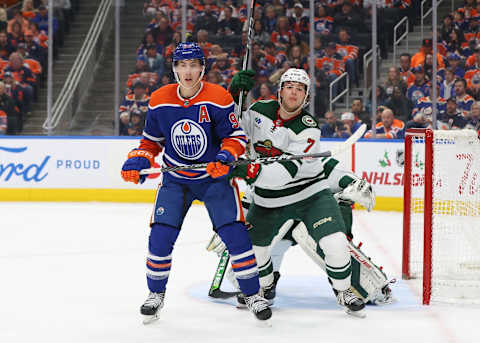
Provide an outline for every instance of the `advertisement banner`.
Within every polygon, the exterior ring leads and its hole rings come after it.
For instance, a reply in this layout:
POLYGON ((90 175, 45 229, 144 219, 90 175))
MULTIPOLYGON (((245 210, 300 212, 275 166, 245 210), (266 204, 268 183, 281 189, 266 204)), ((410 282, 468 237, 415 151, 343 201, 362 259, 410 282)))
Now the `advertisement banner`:
POLYGON ((384 197, 388 197, 403 198, 403 176, 404 154, 404 145, 403 141, 393 140, 362 140, 356 144, 355 151, 355 173, 372 184, 377 196, 384 197))
POLYGON ((156 189, 156 182, 149 182, 144 185, 137 185, 126 183, 121 179, 120 172, 123 163, 129 151, 138 145, 138 139, 98 138, 28 138, 6 138, 0 139, 0 188, 101 188, 109 189, 116 188, 156 189))
MULTIPOLYGON (((139 137, 0 137, 0 195, 2 200, 65 200, 72 201, 87 200, 110 201, 150 201, 161 179, 159 175, 151 175, 142 186, 124 182, 120 175, 121 168, 130 150, 138 146, 139 137)), ((347 149, 336 157, 340 162, 339 168, 354 171, 374 184, 377 195, 402 197, 401 182, 402 167, 398 165, 398 151, 403 150, 403 142, 380 142, 360 141, 353 147, 347 149)), ((343 143, 341 139, 321 139, 321 146, 324 151, 332 149, 334 146, 343 143)), ((161 158, 159 155, 156 159, 156 167, 160 166, 161 158)))

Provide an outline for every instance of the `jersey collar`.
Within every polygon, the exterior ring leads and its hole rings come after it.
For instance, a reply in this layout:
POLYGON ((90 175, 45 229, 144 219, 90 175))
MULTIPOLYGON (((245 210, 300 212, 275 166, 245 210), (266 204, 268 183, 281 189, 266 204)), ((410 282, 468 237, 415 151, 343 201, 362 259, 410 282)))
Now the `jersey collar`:
POLYGON ((194 98, 202 91, 204 85, 203 81, 200 81, 200 87, 199 89, 192 97, 188 98, 183 98, 180 94, 180 86, 181 85, 177 84, 177 94, 178 98, 182 101, 184 106, 187 107, 192 103, 194 98))

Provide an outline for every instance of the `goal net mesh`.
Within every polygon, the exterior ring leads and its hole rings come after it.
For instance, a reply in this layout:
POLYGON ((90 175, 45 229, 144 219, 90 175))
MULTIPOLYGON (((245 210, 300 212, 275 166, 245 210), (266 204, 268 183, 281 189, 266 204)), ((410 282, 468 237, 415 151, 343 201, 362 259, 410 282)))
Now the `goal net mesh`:
MULTIPOLYGON (((431 300, 441 302, 480 303, 480 145, 476 132, 469 130, 460 131, 434 131, 433 142, 433 196, 432 227, 431 300)), ((423 277, 424 232, 424 214, 425 156, 425 137, 419 135, 412 138, 411 172, 410 255, 410 276, 415 277, 423 277)))

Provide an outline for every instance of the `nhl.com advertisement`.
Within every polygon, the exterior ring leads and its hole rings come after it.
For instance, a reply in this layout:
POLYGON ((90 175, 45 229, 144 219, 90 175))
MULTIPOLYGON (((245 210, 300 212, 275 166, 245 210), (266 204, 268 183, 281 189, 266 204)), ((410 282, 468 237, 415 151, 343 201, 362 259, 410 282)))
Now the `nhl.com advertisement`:
MULTIPOLYGON (((140 186, 121 180, 120 171, 129 151, 138 146, 139 138, 93 137, 34 137, 30 138, 18 137, 2 137, 0 141, 0 189, 85 189, 156 190, 161 179, 159 175, 150 175, 146 182, 140 186)), ((351 170, 373 184, 378 197, 402 198, 403 192, 403 141, 370 140, 362 140, 335 158, 339 160, 341 169, 351 170)), ((342 141, 337 139, 321 139, 322 150, 328 150, 342 141)), ((419 164, 418 173, 422 172, 421 167, 423 156, 417 156, 419 164)), ((160 166, 161 158, 157 156, 156 167, 160 166)))

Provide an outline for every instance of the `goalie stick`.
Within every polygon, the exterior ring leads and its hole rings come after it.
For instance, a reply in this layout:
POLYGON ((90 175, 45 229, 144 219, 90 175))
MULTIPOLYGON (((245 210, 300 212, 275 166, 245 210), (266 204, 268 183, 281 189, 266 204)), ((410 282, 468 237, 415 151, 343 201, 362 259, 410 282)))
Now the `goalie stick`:
MULTIPOLYGON (((229 257, 228 251, 225 249, 222 254, 213 280, 208 294, 210 297, 223 299, 231 297, 236 295, 235 292, 225 292, 220 290, 220 287, 227 269, 226 264, 228 263, 229 257), (227 258, 225 264, 225 254, 227 254, 227 258)), ((347 140, 336 146, 330 151, 327 152, 331 154, 328 156, 335 156, 345 151, 358 141, 363 135, 366 130, 366 124, 362 124, 347 140)), ((214 248, 211 241, 207 246, 207 251, 212 251, 214 248)))
MULTIPOLYGON (((256 163, 261 164, 277 162, 297 160, 335 156, 345 151, 354 144, 357 140, 361 138, 366 129, 366 124, 362 124, 346 141, 334 147, 332 150, 318 153, 299 155, 282 155, 271 157, 262 157, 255 159, 240 159, 227 164, 233 166, 240 165, 244 165, 252 163, 256 163)), ((180 170, 205 169, 210 162, 197 164, 174 166, 170 167, 152 168, 144 169, 140 171, 140 175, 144 175, 168 172, 180 170)))
POLYGON ((221 291, 220 286, 224 277, 230 257, 228 250, 225 248, 222 254, 213 279, 210 287, 208 295, 213 298, 222 299, 226 299, 235 296, 241 292, 231 292, 221 291))

